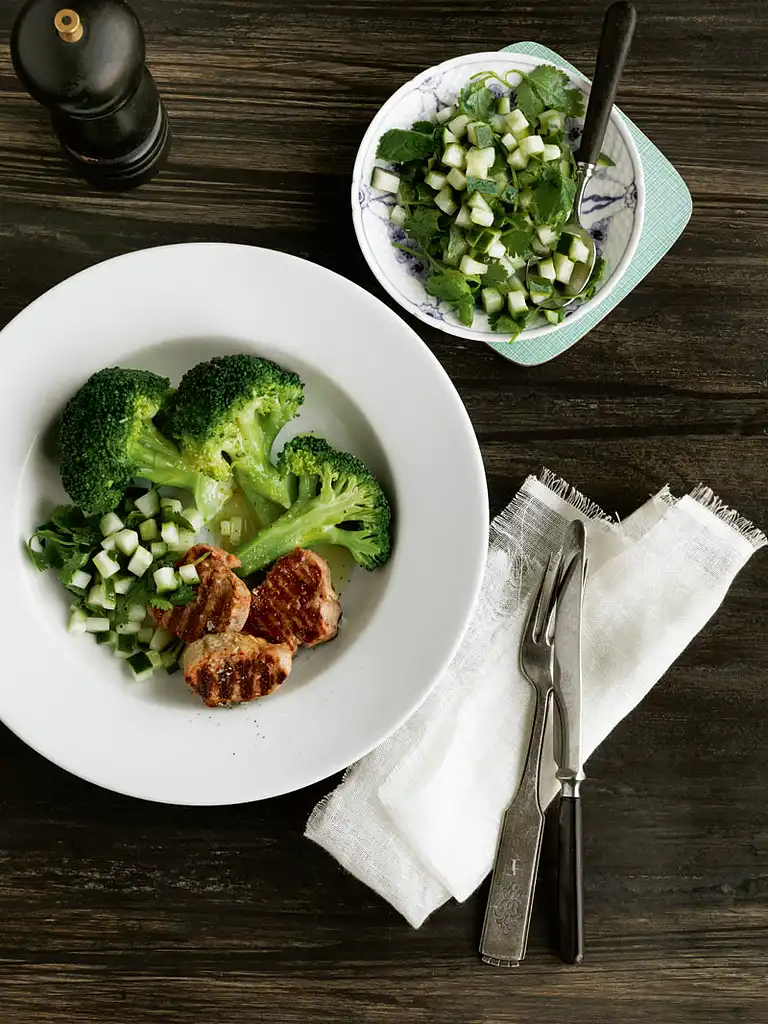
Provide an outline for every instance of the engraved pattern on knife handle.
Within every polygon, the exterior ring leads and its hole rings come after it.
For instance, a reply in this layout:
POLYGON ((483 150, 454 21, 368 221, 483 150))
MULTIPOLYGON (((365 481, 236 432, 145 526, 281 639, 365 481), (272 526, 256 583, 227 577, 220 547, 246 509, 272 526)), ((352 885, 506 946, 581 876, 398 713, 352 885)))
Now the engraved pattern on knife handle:
POLYGON ((543 833, 544 817, 538 794, 539 767, 548 710, 551 694, 537 695, 531 739, 521 783, 513 801, 504 816, 480 945, 481 956, 485 962, 498 966, 517 966, 525 955, 543 833))

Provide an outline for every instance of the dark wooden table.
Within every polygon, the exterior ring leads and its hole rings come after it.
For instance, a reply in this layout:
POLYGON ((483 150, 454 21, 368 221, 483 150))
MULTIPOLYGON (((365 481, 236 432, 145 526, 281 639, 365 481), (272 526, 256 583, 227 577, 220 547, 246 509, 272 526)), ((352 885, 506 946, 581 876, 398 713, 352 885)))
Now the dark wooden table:
MULTIPOLYGON (((417 932, 301 835, 306 816, 329 782, 266 804, 207 810, 161 807, 111 795, 58 770, 0 727, 0 1019, 4 1024, 197 1022, 337 1022, 347 1024, 514 1024, 757 1021, 768 1017, 768 782, 766 564, 763 552, 740 575, 723 608, 654 691, 591 759, 585 809, 588 955, 582 968, 565 968, 556 959, 542 890, 524 968, 504 973, 480 966, 475 955, 485 893, 441 910, 417 932)), ((704 480, 746 515, 767 526, 768 317, 768 23, 764 0, 645 0, 620 96, 621 106, 678 166, 694 196, 694 216, 680 243, 613 314, 567 355, 536 370, 522 370, 486 351, 413 324, 450 373, 472 416, 485 458, 494 512, 512 496, 525 474, 547 464, 623 515, 666 481, 680 489, 704 480)), ((69 177, 48 133, 45 117, 15 82, 6 45, 20 0, 3 0, 0 20, 0 326, 50 286, 97 261, 137 248, 171 242, 217 240, 275 247, 328 265, 384 298, 356 247, 347 204, 349 176, 358 141, 379 104, 409 76, 450 56, 531 38, 544 42, 587 71, 593 66, 602 0, 534 0, 523 4, 414 0, 134 0, 149 39, 149 62, 167 100, 177 137, 170 167, 156 182, 129 196, 97 195, 69 177)))

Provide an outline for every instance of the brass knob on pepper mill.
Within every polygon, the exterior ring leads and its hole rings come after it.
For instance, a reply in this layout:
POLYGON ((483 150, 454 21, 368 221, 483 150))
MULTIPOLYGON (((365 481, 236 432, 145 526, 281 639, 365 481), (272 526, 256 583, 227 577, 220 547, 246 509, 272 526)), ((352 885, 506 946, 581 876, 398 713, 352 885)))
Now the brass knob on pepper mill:
POLYGON ((49 109, 53 128, 74 170, 93 185, 109 188, 130 188, 145 182, 158 171, 169 151, 171 138, 169 118, 145 62, 146 51, 143 30, 131 8, 122 0, 74 0, 74 9, 61 7, 61 0, 29 0, 18 15, 11 38, 12 61, 18 77, 32 97, 49 109))

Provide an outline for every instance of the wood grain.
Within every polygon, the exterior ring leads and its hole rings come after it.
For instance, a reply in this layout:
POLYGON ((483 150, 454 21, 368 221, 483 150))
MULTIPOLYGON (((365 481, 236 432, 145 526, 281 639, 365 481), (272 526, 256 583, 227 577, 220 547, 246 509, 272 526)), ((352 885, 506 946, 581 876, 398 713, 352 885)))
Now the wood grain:
MULTIPOLYGON (((251 1021, 344 1024, 525 1024, 758 1021, 768 1017, 768 817, 766 586, 764 554, 746 566, 718 614, 636 712, 620 725, 590 761, 585 794, 587 957, 582 968, 563 968, 554 954, 546 876, 540 887, 528 956, 521 970, 505 973, 480 966, 475 953, 486 893, 443 909, 417 932, 301 836, 306 816, 328 783, 265 804, 221 809, 166 808, 120 798, 68 776, 0 728, 0 1020, 5 1024, 251 1021)), ((623 516, 665 481, 680 489, 704 480, 745 514, 767 524, 768 408, 768 21, 762 0, 644 0, 619 103, 679 168, 694 195, 694 218, 670 254, 606 320, 563 358, 525 371, 483 349, 413 323, 454 379, 475 424, 484 454, 494 511, 506 502, 527 473, 546 463, 623 516)), ((449 57, 522 39, 543 41, 591 74, 603 5, 595 0, 533 0, 512 6, 484 0, 317 0, 281 5, 259 0, 133 0, 148 36, 149 61, 172 115, 175 141, 170 167, 159 179, 132 195, 96 194, 68 175, 40 111, 13 76, 6 43, 21 0, 5 0, 0 16, 0 326, 51 285, 98 261, 143 246, 206 239, 265 245, 314 259, 384 297, 357 251, 348 211, 349 176, 358 141, 379 105, 411 74, 449 57)))

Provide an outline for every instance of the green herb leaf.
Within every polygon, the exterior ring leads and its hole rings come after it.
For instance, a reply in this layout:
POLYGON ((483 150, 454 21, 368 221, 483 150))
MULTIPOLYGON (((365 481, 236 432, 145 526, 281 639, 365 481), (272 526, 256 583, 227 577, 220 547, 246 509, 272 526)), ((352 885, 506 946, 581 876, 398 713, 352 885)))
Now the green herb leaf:
POLYGON ((599 285, 604 278, 606 267, 606 262, 603 257, 598 257, 596 261, 595 266, 585 289, 581 292, 577 298, 584 302, 593 298, 597 291, 599 285))
POLYGON ((505 245, 509 254, 527 260, 533 253, 532 245, 533 233, 533 227, 529 225, 522 214, 508 214, 505 218, 506 230, 502 233, 501 240, 505 245))
POLYGON ((415 122, 412 126, 412 130, 424 134, 432 134, 435 129, 435 123, 425 120, 415 122))
POLYGON ((462 325, 468 327, 472 325, 474 319, 475 307, 474 297, 470 294, 459 301, 455 305, 456 310, 459 321, 462 325))
POLYGON ((509 275, 500 263, 489 263, 487 272, 483 275, 483 287, 490 287, 494 288, 505 295, 509 290, 509 275))
POLYGON ((425 287, 428 293, 442 300, 453 303, 459 303, 471 294, 469 284, 465 275, 458 270, 436 266, 430 272, 425 281, 425 287))
POLYGON ((461 112, 479 121, 487 122, 495 109, 495 99, 493 93, 485 86, 483 80, 472 82, 461 91, 458 102, 461 112))
POLYGON ((434 153, 434 136, 417 131, 402 129, 390 129, 380 138, 377 150, 377 157, 383 160, 398 163, 404 163, 414 160, 425 159, 434 153))
POLYGON ((507 313, 503 311, 489 315, 489 324, 494 332, 510 335, 507 340, 512 343, 520 333, 528 327, 537 314, 537 310, 529 310, 527 313, 517 318, 513 318, 507 313))
POLYGON ((178 526, 187 531, 196 532, 193 526, 183 515, 168 508, 163 508, 161 511, 162 518, 164 522, 170 522, 178 526))
POLYGON ((562 175, 558 167, 552 165, 552 170, 545 172, 547 177, 534 187, 535 206, 538 222, 546 224, 565 223, 570 216, 572 210, 576 192, 576 181, 569 176, 562 175))
POLYGON ((443 232, 439 222, 441 211, 435 207, 425 207, 419 206, 414 209, 412 214, 406 219, 404 227, 407 235, 424 248, 437 236, 443 232))
POLYGON ((466 181, 466 195, 469 196, 474 192, 479 192, 486 195, 496 195, 498 190, 498 183, 490 179, 467 176, 466 181))
POLYGON ((526 75, 516 89, 516 106, 522 111, 529 123, 533 124, 536 120, 546 109, 546 105, 539 96, 534 86, 526 75))

